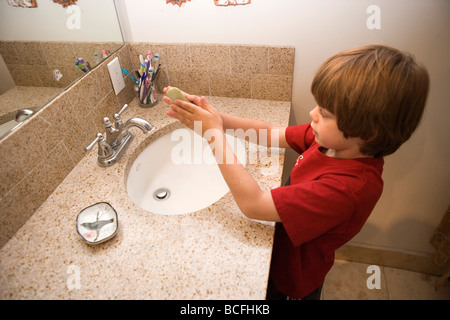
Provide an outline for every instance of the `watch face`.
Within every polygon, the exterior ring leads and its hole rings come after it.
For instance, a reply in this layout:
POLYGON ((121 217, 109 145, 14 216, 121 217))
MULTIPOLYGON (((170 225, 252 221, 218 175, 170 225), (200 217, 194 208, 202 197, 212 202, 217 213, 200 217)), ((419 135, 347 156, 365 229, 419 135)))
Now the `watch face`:
POLYGON ((116 211, 106 202, 100 202, 84 209, 78 214, 77 221, 77 230, 81 237, 89 244, 98 244, 110 239, 116 235, 118 228, 118 219, 116 211))

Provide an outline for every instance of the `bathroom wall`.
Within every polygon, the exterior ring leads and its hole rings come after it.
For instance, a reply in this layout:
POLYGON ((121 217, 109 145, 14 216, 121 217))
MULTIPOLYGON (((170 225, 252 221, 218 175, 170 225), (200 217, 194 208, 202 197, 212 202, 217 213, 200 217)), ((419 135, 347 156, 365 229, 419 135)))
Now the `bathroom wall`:
POLYGON ((117 23, 117 17, 112 0, 77 0, 76 5, 80 10, 79 12, 70 7, 64 8, 60 5, 51 1, 37 1, 39 5, 35 8, 19 8, 8 5, 7 1, 0 1, 0 39, 14 41, 66 41, 68 40, 80 42, 116 42, 121 40, 121 34, 120 27, 117 23), (79 19, 75 19, 78 12, 79 14, 79 19))
MULTIPOLYGON (((352 241, 351 245, 390 252, 396 252, 427 257, 435 251, 428 243, 450 201, 450 170, 448 163, 450 148, 446 140, 449 134, 450 113, 448 112, 450 71, 448 59, 450 52, 449 34, 450 30, 450 2, 446 0, 397 0, 358 1, 346 0, 288 0, 280 1, 258 0, 247 6, 215 7, 212 0, 186 2, 180 7, 160 1, 136 0, 132 1, 116 0, 125 40, 131 42, 233 44, 250 44, 264 46, 279 45, 295 47, 295 62, 292 94, 293 110, 292 124, 309 122, 308 111, 316 104, 310 93, 310 84, 316 70, 325 59, 341 50, 369 43, 383 43, 414 53, 418 60, 424 63, 430 72, 431 88, 426 112, 419 128, 412 138, 394 155, 387 157, 383 176, 385 183, 384 193, 368 222, 359 235, 352 241), (376 5, 379 10, 379 29, 371 29, 370 24, 376 12, 368 10, 370 5, 376 5), (144 12, 151 19, 142 19, 144 12)), ((192 79, 202 77, 201 73, 191 73, 192 79)), ((291 163, 296 158, 292 154, 289 158, 291 163)))

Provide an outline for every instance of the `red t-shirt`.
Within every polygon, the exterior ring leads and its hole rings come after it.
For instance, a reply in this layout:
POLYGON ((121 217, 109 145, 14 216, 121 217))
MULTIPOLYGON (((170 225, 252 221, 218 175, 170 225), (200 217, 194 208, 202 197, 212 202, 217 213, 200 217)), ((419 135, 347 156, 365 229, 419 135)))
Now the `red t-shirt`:
POLYGON ((345 244, 358 233, 369 216, 382 193, 383 183, 381 176, 384 162, 383 158, 337 159, 322 154, 320 146, 316 142, 310 124, 286 128, 286 139, 289 145, 300 154, 290 175, 290 185, 272 189, 272 196, 282 224, 277 223, 270 275, 277 289, 292 298, 300 299, 312 292, 320 286, 334 262, 335 250, 345 244))

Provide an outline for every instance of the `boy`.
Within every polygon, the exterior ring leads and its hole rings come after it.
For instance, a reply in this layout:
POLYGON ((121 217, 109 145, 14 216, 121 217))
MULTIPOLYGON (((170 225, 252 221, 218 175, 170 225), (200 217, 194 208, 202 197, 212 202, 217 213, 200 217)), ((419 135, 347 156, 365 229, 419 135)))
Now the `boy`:
POLYGON ((311 90, 318 105, 310 112, 312 123, 287 128, 275 127, 262 121, 240 118, 220 113, 203 97, 185 94, 192 103, 177 100, 173 102, 166 96, 163 100, 171 106, 167 114, 193 129, 195 121, 202 121, 203 133, 210 128, 216 131, 213 150, 222 174, 237 204, 245 215, 253 219, 277 221, 276 228, 267 298, 318 299, 324 279, 334 262, 335 251, 355 236, 361 229, 382 193, 383 183, 381 176, 385 156, 395 152, 411 135, 418 125, 424 110, 429 84, 428 72, 415 62, 411 56, 389 47, 380 45, 369 45, 341 52, 325 61, 314 77, 311 90), (226 160, 232 152, 223 135, 226 128, 265 130, 269 133, 266 141, 272 141, 271 133, 277 135, 280 148, 292 148, 300 154, 291 173, 288 185, 268 191, 262 190, 242 165, 235 160, 231 163, 226 160))

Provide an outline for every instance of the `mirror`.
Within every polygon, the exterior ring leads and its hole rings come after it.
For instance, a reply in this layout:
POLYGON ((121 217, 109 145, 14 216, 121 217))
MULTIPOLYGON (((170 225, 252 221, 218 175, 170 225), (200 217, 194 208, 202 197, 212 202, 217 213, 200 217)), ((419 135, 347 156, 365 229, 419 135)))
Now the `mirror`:
POLYGON ((0 139, 4 138, 13 130, 17 129, 24 120, 31 116, 55 97, 96 66, 107 56, 116 51, 124 44, 115 6, 114 0, 82 0, 60 1, 38 0, 32 1, 38 5, 33 8, 16 6, 22 2, 28 3, 29 1, 9 1, 0 1, 0 139), (64 3, 74 3, 68 6, 64 3))

